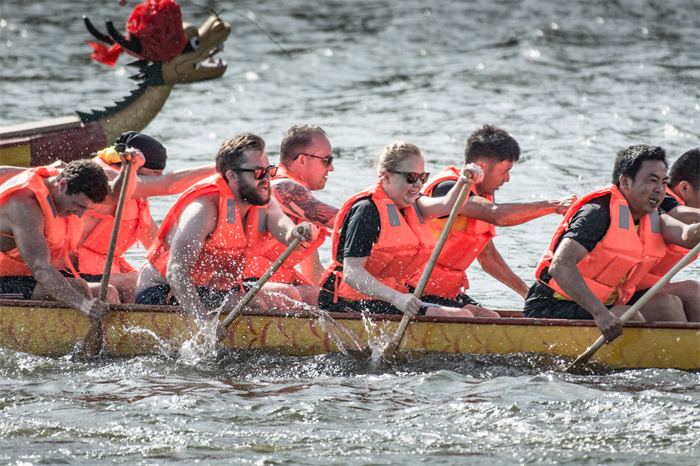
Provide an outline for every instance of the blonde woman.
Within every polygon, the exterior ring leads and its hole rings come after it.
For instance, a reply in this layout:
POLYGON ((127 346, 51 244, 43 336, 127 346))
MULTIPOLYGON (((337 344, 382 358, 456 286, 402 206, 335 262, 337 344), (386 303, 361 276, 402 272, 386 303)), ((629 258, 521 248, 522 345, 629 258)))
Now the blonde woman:
POLYGON ((447 196, 440 198, 419 197, 421 188, 430 175, 424 171, 424 160, 420 149, 412 143, 400 141, 386 146, 381 153, 377 166, 378 178, 377 182, 349 199, 342 205, 335 222, 332 246, 332 259, 321 280, 322 289, 319 299, 319 306, 330 311, 351 311, 388 314, 429 315, 472 317, 472 313, 455 302, 455 308, 448 305, 431 305, 424 295, 425 303, 413 295, 405 282, 415 271, 423 268, 435 245, 435 240, 424 220, 448 214, 467 178, 461 177, 447 196))

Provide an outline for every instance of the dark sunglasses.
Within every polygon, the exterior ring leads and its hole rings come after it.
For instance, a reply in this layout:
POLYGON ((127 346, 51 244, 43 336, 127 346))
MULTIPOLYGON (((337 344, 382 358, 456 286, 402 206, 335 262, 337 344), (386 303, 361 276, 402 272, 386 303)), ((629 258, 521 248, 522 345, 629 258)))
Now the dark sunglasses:
POLYGON ((420 180, 422 184, 426 183, 430 175, 431 174, 426 172, 422 173, 411 172, 399 171, 387 170, 388 172, 397 174, 401 174, 406 176, 406 181, 410 184, 415 184, 416 180, 420 180))
POLYGON ((254 173, 255 180, 260 180, 264 178, 265 174, 269 174, 271 178, 274 177, 278 170, 278 166, 274 165, 271 165, 266 168, 257 168, 253 169, 243 168, 234 168, 231 170, 238 172, 250 172, 254 173))
POLYGON ((332 155, 328 157, 323 157, 317 156, 310 154, 305 154, 303 153, 298 155, 302 155, 319 159, 324 161, 327 168, 329 166, 333 163, 334 157, 333 155, 332 155))

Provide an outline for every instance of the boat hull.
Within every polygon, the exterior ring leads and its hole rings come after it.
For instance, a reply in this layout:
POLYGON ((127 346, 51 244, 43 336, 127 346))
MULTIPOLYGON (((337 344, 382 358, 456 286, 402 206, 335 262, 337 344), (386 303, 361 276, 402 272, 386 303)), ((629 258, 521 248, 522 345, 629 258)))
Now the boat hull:
MULTIPOLYGON (((484 318, 441 318, 419 317, 409 325, 400 347, 401 351, 490 354, 543 353, 560 356, 577 357, 601 335, 592 322, 506 317, 500 319, 484 318)), ((40 355, 60 356, 70 354, 89 328, 91 321, 78 312, 53 303, 22 301, 0 301, 0 347, 40 355)), ((232 323, 223 344, 228 348, 251 349, 300 356, 342 351, 336 343, 338 328, 308 312, 289 313, 274 311, 266 314, 247 313, 240 316, 232 323)), ((165 353, 178 348, 196 335, 199 328, 188 315, 173 307, 116 305, 112 309, 103 323, 103 356, 128 356, 165 353)), ((660 324, 633 324, 626 327, 623 336, 598 351, 591 360, 617 368, 659 368, 700 369, 700 324, 660 324)), ((358 314, 333 314, 334 319, 353 334, 374 347, 383 335, 393 335, 399 324, 399 316, 373 316, 371 321, 363 320, 358 314)))

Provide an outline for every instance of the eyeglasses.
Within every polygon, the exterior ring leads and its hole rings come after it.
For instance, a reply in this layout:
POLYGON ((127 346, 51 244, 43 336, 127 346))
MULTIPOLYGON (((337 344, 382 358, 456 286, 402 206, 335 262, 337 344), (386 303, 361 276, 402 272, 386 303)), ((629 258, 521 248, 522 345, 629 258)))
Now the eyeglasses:
POLYGON ((425 173, 427 172, 421 173, 411 172, 399 171, 387 170, 388 172, 397 174, 401 174, 406 176, 406 181, 410 184, 415 184, 416 180, 420 180, 422 184, 426 183, 431 173, 425 173))
POLYGON ((243 168, 232 168, 233 171, 240 172, 250 172, 254 173, 255 180, 260 180, 264 178, 265 174, 269 174, 271 178, 274 177, 278 170, 278 166, 274 165, 271 165, 266 168, 257 168, 253 169, 243 168))
POLYGON ((333 163, 334 157, 333 155, 332 155, 328 157, 322 157, 310 154, 301 153, 300 156, 302 155, 319 159, 324 161, 327 168, 329 166, 333 163))

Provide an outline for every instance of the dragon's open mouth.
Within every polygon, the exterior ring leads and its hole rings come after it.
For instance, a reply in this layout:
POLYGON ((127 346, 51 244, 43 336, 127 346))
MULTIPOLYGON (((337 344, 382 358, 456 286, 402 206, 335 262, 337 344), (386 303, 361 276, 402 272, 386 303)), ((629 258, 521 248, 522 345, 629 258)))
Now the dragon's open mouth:
POLYGON ((214 56, 218 53, 224 50, 224 44, 222 43, 209 52, 206 57, 195 65, 195 69, 197 70, 201 68, 218 68, 226 66, 226 62, 221 58, 215 59, 214 56))

